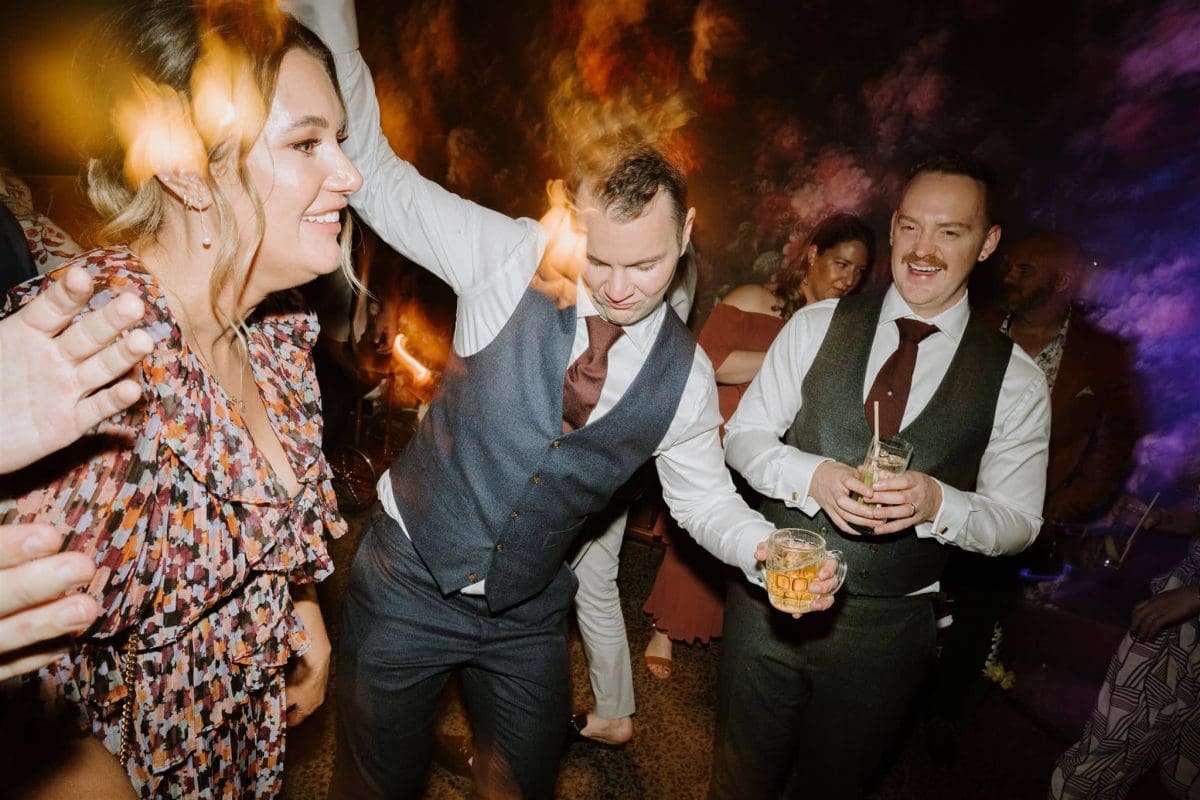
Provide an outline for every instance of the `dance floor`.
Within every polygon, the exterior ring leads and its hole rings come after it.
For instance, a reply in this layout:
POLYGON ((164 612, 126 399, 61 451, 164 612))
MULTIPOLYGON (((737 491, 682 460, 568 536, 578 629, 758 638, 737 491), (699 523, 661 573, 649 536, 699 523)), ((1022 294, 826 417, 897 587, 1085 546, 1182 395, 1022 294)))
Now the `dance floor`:
MULTIPOLYGON (((1065 611, 1025 603, 1010 625, 1010 660, 1018 679, 1012 691, 989 690, 963 731, 959 756, 952 766, 939 765, 929 755, 919 727, 915 725, 871 795, 871 800, 1020 800, 1042 798, 1052 763, 1085 720, 1109 656, 1121 634, 1118 628, 1065 611)), ((708 647, 675 647, 675 672, 667 682, 654 679, 640 664, 640 655, 649 636, 649 622, 641 610, 662 555, 659 548, 630 539, 623 550, 620 580, 626 621, 635 662, 634 678, 638 704, 634 741, 616 752, 579 744, 569 747, 561 765, 557 795, 568 800, 618 799, 681 800, 704 797, 707 788, 719 643, 708 647)), ((285 796, 296 800, 325 797, 332 762, 336 709, 332 689, 324 708, 288 735, 285 796)), ((362 514, 351 516, 351 531, 333 549, 339 570, 320 590, 335 647, 347 568, 363 524, 362 514)), ((426 798, 467 798, 471 789, 467 781, 432 766, 426 798)), ((582 649, 573 631, 571 644, 573 693, 577 709, 590 708, 590 694, 582 649)), ((460 706, 451 698, 441 724, 450 732, 465 732, 466 723, 460 706)), ((1152 775, 1129 797, 1144 800, 1163 796, 1152 775)), ((828 720, 829 729, 837 728, 837 720, 828 720)))

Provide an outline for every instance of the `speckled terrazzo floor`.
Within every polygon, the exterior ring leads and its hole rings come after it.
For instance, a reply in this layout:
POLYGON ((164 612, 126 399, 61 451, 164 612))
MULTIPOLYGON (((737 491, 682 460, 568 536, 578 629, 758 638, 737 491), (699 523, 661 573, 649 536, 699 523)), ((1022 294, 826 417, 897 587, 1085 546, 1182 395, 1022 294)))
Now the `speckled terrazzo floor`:
MULTIPOLYGON (((871 800, 1021 800, 1045 797, 1046 776, 1072 731, 1077 731, 1088 710, 1111 645, 1108 641, 1096 641, 1088 658, 1098 663, 1090 676, 1065 679, 1057 665, 1047 662, 1037 650, 1061 639, 1062 626, 1077 626, 1056 614, 1032 613, 1022 629, 1028 635, 1015 637, 1018 689, 1011 693, 993 691, 985 696, 976 714, 964 727, 959 760, 951 769, 933 764, 922 739, 914 730, 872 792, 871 800), (1053 706, 1062 710, 1056 714, 1040 713, 1053 706)), ((580 745, 570 746, 562 762, 556 794, 566 800, 637 798, 682 800, 706 795, 713 724, 712 710, 719 646, 675 648, 675 672, 669 681, 654 680, 639 663, 650 630, 641 611, 662 554, 659 549, 631 539, 623 549, 620 582, 635 667, 634 673, 638 707, 634 740, 622 750, 612 751, 580 745)), ((306 723, 289 732, 285 796, 293 800, 325 797, 334 747, 335 704, 331 700, 306 723)), ((363 515, 351 516, 351 532, 333 547, 339 570, 320 590, 335 646, 346 570, 362 527, 363 515)), ((425 798, 453 800, 469 797, 469 782, 431 766, 425 798)), ((573 634, 571 643, 573 692, 577 709, 590 708, 590 695, 581 645, 573 634)), ((448 731, 463 732, 467 727, 459 705, 449 702, 442 723, 448 731)), ((1129 798, 1147 800, 1164 796, 1151 777, 1129 798)))

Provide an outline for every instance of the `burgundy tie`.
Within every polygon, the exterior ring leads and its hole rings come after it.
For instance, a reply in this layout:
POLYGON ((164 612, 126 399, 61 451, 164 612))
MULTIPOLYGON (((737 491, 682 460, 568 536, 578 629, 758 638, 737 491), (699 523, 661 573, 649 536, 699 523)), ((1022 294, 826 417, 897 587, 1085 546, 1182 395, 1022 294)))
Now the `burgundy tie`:
POLYGON ((895 320, 899 333, 899 346, 882 366, 866 399, 865 407, 868 429, 874 426, 873 403, 879 401, 879 438, 888 438, 896 435, 899 431, 910 392, 919 343, 925 338, 938 330, 936 326, 905 318, 895 320))
POLYGON ((596 315, 586 317, 589 342, 588 348, 567 368, 563 386, 563 432, 568 433, 585 425, 599 399, 607 371, 609 350, 623 332, 623 328, 596 315))

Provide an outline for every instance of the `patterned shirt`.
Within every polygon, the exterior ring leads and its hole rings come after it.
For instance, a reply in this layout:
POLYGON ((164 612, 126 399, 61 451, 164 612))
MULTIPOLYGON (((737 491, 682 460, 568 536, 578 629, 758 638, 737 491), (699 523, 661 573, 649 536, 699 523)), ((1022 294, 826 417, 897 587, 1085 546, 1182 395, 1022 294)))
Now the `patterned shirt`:
MULTIPOLYGON (((1056 335, 1033 360, 1045 375, 1049 389, 1052 391, 1062 359, 1071 317, 1071 311, 1069 308, 1067 315, 1060 329, 1056 335)), ((1000 329, 1001 333, 1012 338, 1010 333, 1012 318, 1011 314, 1003 320, 1000 329)))
MULTIPOLYGON (((71 655, 41 671, 42 684, 74 707, 80 722, 116 754, 120 748, 121 717, 133 689, 132 755, 126 767, 142 797, 272 797, 281 787, 285 708, 283 670, 289 659, 303 653, 311 643, 289 597, 289 584, 321 581, 333 570, 324 539, 344 534, 321 448, 320 400, 310 353, 319 331, 313 316, 285 307, 295 294, 262 305, 248 324, 249 359, 268 418, 303 488, 291 498, 256 445, 235 405, 189 347, 159 285, 129 250, 93 250, 70 262, 87 268, 99 288, 89 305, 100 308, 121 292, 138 293, 148 306, 143 323, 157 346, 139 365, 144 401, 108 421, 73 449, 45 460, 55 473, 44 487, 18 499, 19 522, 47 522, 72 533, 68 548, 92 555, 100 569, 88 589, 104 610, 99 620, 78 639, 71 655), (123 679, 131 657, 135 676, 132 688, 123 679), (137 637, 132 657, 125 651, 132 634, 137 637)), ((15 288, 7 313, 46 287, 44 279, 15 288)))

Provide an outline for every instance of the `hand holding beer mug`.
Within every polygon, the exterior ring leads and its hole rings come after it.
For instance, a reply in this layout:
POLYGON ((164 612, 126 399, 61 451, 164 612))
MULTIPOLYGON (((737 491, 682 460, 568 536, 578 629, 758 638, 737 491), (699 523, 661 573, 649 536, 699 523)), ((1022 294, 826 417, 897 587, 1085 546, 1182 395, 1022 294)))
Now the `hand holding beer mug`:
POLYGON ((814 608, 814 602, 834 593, 842 586, 848 569, 841 552, 827 549, 825 539, 818 534, 800 529, 781 529, 772 533, 768 539, 765 562, 767 589, 771 604, 779 610, 797 615, 829 607, 823 604, 814 608), (812 584, 821 581, 822 567, 831 560, 837 564, 832 577, 837 583, 825 592, 814 591, 812 584))

